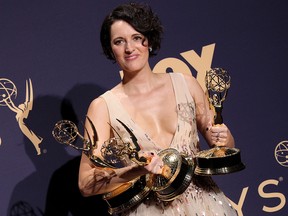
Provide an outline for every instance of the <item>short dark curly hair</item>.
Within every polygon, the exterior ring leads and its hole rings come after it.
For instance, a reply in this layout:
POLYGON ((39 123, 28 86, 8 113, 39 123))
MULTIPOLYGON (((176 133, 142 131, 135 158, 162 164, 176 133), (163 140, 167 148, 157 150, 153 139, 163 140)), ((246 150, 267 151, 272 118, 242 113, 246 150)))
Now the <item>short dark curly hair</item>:
POLYGON ((156 55, 161 46, 161 41, 163 32, 163 28, 160 21, 159 17, 152 11, 151 7, 146 4, 134 3, 128 3, 120 5, 113 10, 109 15, 107 15, 102 24, 100 35, 101 44, 104 54, 107 58, 111 60, 115 60, 110 43, 111 39, 110 34, 111 26, 114 22, 118 20, 122 20, 126 22, 131 25, 134 29, 145 36, 148 40, 148 46, 152 48, 152 51, 148 52, 151 54, 148 56, 152 56, 156 55))

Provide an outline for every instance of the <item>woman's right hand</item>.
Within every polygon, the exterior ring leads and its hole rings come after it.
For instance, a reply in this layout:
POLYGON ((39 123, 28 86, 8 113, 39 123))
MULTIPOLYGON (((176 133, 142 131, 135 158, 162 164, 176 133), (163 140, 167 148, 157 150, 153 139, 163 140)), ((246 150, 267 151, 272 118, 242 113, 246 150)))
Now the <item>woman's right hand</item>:
POLYGON ((167 178, 169 178, 170 175, 171 177, 171 169, 169 166, 165 165, 161 157, 160 157, 154 152, 147 152, 143 155, 147 160, 147 165, 143 167, 148 173, 157 175, 161 175, 167 178))
POLYGON ((159 157, 156 153, 152 152, 150 152, 146 157, 147 159, 147 163, 149 163, 145 166, 144 167, 149 173, 156 174, 162 174, 164 164, 162 160, 163 159, 159 157))

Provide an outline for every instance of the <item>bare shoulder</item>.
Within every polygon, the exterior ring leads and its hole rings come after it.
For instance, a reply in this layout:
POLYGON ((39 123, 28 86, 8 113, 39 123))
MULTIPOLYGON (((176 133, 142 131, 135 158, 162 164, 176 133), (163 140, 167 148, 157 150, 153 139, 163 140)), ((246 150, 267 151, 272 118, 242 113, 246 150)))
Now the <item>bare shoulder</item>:
POLYGON ((182 73, 185 79, 188 84, 191 82, 192 83, 197 82, 197 81, 193 75, 192 74, 190 75, 191 74, 182 73))
POLYGON ((195 77, 189 74, 183 74, 189 89, 190 93, 194 96, 198 94, 200 94, 204 93, 202 88, 199 83, 195 77))
MULTIPOLYGON (((91 102, 87 112, 87 117, 91 120, 93 124, 96 129, 99 142, 103 142, 109 138, 110 136, 110 127, 108 123, 110 122, 109 113, 108 108, 105 101, 102 97, 98 97, 91 102)), ((90 128, 90 132, 88 129, 88 133, 94 133, 92 132, 90 127, 88 127, 89 124, 86 120, 87 128, 90 128)))
POLYGON ((106 108, 106 104, 105 100, 101 97, 98 97, 93 100, 91 102, 89 106, 89 110, 93 110, 97 111, 95 110, 106 108))
POLYGON ((105 101, 102 97, 98 97, 91 101, 91 102, 88 108, 87 115, 90 119, 94 120, 96 119, 101 120, 108 119, 108 110, 107 105, 105 101))

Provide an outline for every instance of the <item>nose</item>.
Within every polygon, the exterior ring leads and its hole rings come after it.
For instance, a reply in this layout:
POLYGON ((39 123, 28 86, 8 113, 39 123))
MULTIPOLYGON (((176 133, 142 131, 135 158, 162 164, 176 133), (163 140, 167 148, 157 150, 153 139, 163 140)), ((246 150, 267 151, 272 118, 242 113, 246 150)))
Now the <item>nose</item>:
POLYGON ((131 53, 135 50, 135 49, 132 42, 128 42, 128 40, 126 43, 125 52, 130 54, 131 53))

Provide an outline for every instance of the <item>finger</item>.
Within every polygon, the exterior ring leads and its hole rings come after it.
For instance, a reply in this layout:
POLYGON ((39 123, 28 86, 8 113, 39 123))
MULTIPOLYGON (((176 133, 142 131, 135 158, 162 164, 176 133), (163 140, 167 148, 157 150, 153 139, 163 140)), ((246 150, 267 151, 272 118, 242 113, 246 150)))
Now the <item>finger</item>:
POLYGON ((163 167, 163 162, 161 158, 157 156, 156 156, 154 157, 153 157, 150 163, 146 166, 145 167, 147 170, 148 171, 154 174, 161 174, 163 167))
POLYGON ((222 126, 223 125, 219 126, 213 126, 210 131, 211 131, 211 135, 214 136, 222 136, 220 137, 224 136, 226 137, 228 133, 228 128, 226 126, 222 126))
POLYGON ((212 137, 212 144, 215 146, 226 146, 227 139, 225 138, 219 137, 215 138, 217 137, 212 137))
POLYGON ((162 174, 163 170, 163 164, 162 163, 160 164, 156 164, 156 166, 154 166, 153 171, 154 174, 162 174))
POLYGON ((206 128, 206 131, 210 131, 212 127, 212 123, 209 121, 206 128))

